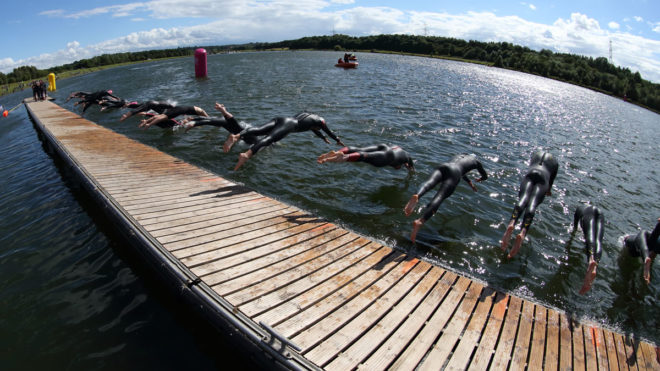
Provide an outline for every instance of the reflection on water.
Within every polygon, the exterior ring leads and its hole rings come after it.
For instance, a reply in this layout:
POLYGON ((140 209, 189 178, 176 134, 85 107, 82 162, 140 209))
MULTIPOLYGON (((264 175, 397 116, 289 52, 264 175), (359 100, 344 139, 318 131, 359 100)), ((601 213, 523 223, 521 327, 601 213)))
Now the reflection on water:
MULTIPOLYGON (((378 169, 362 163, 317 165, 316 156, 337 147, 323 143, 311 133, 292 134, 274 146, 262 151, 237 172, 231 170, 245 145, 240 144, 228 155, 220 150, 227 133, 221 129, 205 127, 177 135, 154 128, 144 131, 137 128, 137 119, 119 123, 120 111, 101 112, 91 107, 84 117, 180 158, 398 248, 413 251, 444 266, 581 317, 657 340, 658 319, 653 314, 660 304, 660 266, 654 264, 652 285, 644 286, 638 261, 619 258, 620 236, 653 227, 659 214, 657 160, 660 156, 658 130, 659 116, 624 102, 585 89, 534 76, 494 68, 426 58, 368 54, 360 55, 360 68, 353 70, 334 68, 335 52, 281 52, 209 56, 209 79, 195 80, 191 58, 122 67, 58 82, 57 102, 77 113, 71 102, 63 105, 63 97, 76 90, 112 89, 119 96, 133 100, 171 100, 183 105, 197 105, 212 113, 214 101, 222 102, 239 119, 258 125, 276 116, 290 116, 304 110, 320 114, 347 145, 362 146, 380 143, 398 144, 414 156, 417 172, 409 177, 405 170, 378 169), (408 238, 413 217, 405 218, 402 210, 405 203, 438 164, 458 153, 476 153, 489 173, 488 181, 477 184, 477 194, 463 183, 419 233, 420 244, 412 245, 408 238), (518 187, 531 153, 540 147, 552 152, 561 164, 552 194, 539 208, 527 240, 516 258, 508 261, 497 247, 517 197, 518 187), (577 205, 588 200, 605 211, 606 226, 603 256, 593 288, 586 296, 577 295, 586 267, 581 231, 570 240, 572 216, 577 205)), ((46 160, 42 158, 22 171, 33 175, 46 160)), ((21 192, 9 196, 12 205, 20 204, 21 192)), ((69 233, 66 238, 82 242, 86 238, 69 233)), ((432 193, 421 200, 420 208, 431 199, 432 193)), ((55 174, 51 180, 61 188, 61 181, 55 174)), ((27 157, 39 152, 38 148, 29 151, 27 157)), ((92 257, 81 255, 91 266, 92 257)), ((28 249, 22 243, 15 249, 28 249)))

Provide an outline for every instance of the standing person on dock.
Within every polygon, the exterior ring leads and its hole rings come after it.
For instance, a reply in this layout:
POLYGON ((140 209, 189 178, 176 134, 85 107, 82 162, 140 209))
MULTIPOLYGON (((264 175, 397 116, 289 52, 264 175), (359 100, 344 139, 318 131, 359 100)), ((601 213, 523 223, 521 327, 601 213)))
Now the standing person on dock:
POLYGON ((506 251, 510 237, 521 214, 524 211, 523 223, 521 232, 517 237, 507 258, 512 258, 519 250, 532 222, 537 206, 542 203, 546 195, 551 197, 551 190, 553 183, 558 171, 558 163, 554 157, 548 152, 539 151, 532 154, 528 171, 521 182, 519 194, 519 202, 515 205, 511 218, 501 242, 501 247, 502 251, 506 251))
POLYGON ((416 235, 423 224, 435 214, 442 202, 454 192, 461 178, 467 182, 476 193, 477 189, 472 182, 466 175, 469 171, 476 170, 480 173, 481 177, 474 181, 479 182, 486 180, 488 176, 481 163, 474 154, 462 154, 453 157, 450 161, 442 164, 435 169, 428 180, 422 184, 418 191, 412 195, 405 207, 404 212, 407 217, 411 215, 419 200, 424 194, 435 187, 440 184, 438 191, 431 201, 427 205, 422 216, 413 222, 413 227, 411 235, 411 239, 414 244, 416 235))
POLYGON ((352 147, 345 147, 337 151, 333 151, 320 155, 316 161, 320 164, 327 162, 364 162, 372 165, 378 167, 390 166, 398 170, 403 164, 411 172, 415 171, 413 161, 409 153, 398 146, 391 146, 384 144, 380 144, 362 148, 352 147))
POLYGON ((303 112, 293 117, 278 117, 273 119, 260 127, 252 127, 244 130, 237 134, 230 134, 227 139, 223 147, 224 152, 228 152, 236 142, 246 136, 258 136, 265 135, 255 142, 248 151, 240 154, 238 162, 234 169, 237 170, 262 148, 270 145, 282 139, 292 132, 302 132, 311 130, 319 137, 323 139, 326 143, 330 143, 326 137, 320 132, 323 131, 340 145, 344 146, 340 139, 333 132, 329 130, 324 119, 317 115, 303 112))
MULTIPOLYGON (((214 108, 221 112, 223 116, 222 118, 208 117, 188 117, 181 122, 182 127, 184 128, 186 132, 193 128, 206 125, 224 128, 232 134, 238 134, 252 126, 244 121, 237 121, 235 117, 231 113, 227 111, 224 105, 216 102, 214 108)), ((249 144, 255 144, 257 137, 247 135, 241 138, 243 141, 249 144)))
POLYGON ((646 283, 650 284, 650 272, 651 266, 655 258, 660 251, 660 219, 659 217, 657 223, 652 233, 645 230, 640 231, 636 236, 628 235, 624 237, 623 246, 632 257, 641 257, 644 268, 643 269, 643 277, 646 283))
POLYGON ((194 115, 208 117, 208 115, 202 108, 195 106, 174 106, 174 107, 166 109, 161 114, 157 114, 150 118, 141 121, 139 125, 140 128, 147 129, 151 126, 159 123, 171 120, 181 115, 194 115))
POLYGON ((573 234, 577 230, 578 222, 581 227, 584 235, 585 243, 585 252, 587 253, 588 265, 586 274, 581 288, 578 294, 583 295, 591 288, 596 276, 596 272, 602 253, 602 242, 604 231, 603 225, 604 221, 604 217, 599 208, 589 205, 582 205, 577 207, 574 215, 573 234))

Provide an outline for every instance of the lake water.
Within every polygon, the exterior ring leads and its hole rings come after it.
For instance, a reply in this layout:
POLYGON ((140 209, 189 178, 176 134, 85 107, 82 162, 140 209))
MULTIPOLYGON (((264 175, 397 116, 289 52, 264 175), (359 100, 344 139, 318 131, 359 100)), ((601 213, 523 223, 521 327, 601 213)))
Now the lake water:
MULTIPOLYGON (((133 100, 169 100, 181 105, 197 105, 215 115, 214 102, 222 102, 237 118, 257 125, 277 116, 291 116, 304 110, 321 115, 347 145, 360 146, 382 143, 398 144, 414 156, 417 172, 409 176, 405 170, 375 168, 363 163, 317 165, 315 157, 338 146, 325 144, 311 133, 293 134, 260 153, 237 172, 232 171, 243 143, 226 155, 220 148, 228 133, 222 129, 203 127, 184 134, 158 129, 138 130, 136 118, 119 123, 120 112, 89 108, 84 117, 184 160, 323 217, 352 230, 497 287, 569 313, 576 317, 659 342, 660 263, 654 263, 651 285, 643 284, 640 261, 620 254, 622 236, 653 228, 660 213, 658 172, 660 116, 637 106, 582 88, 526 74, 458 62, 394 55, 358 54, 360 65, 355 71, 332 67, 341 52, 267 52, 208 56, 209 79, 194 79, 193 58, 159 61, 116 68, 57 82, 56 103, 78 113, 73 101, 63 102, 71 91, 112 89, 116 95, 133 100), (553 153, 561 164, 552 195, 539 207, 526 242, 518 255, 509 261, 498 248, 531 153, 540 147, 553 153), (411 224, 433 193, 424 196, 414 216, 406 218, 401 209, 438 164, 460 153, 475 153, 490 176, 474 193, 463 181, 422 229, 414 246, 409 239, 411 224), (594 286, 586 296, 577 295, 587 266, 581 230, 570 240, 574 208, 587 200, 604 210, 606 221, 603 254, 594 286)), ((221 344, 146 277, 102 219, 95 215, 94 207, 46 153, 22 106, 0 122, 1 185, 0 288, 0 322, 3 333, 0 362, 17 368, 61 365, 70 368, 112 369, 147 365, 216 367, 235 352, 219 352, 231 345, 221 344)), ((0 98, 0 104, 12 108, 31 93, 27 91, 0 98)))

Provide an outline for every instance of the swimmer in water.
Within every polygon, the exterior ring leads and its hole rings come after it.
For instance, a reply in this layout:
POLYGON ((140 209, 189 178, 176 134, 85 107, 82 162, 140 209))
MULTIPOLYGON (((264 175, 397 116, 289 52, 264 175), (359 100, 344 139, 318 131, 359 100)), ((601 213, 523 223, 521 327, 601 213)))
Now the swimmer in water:
POLYGON ((399 146, 389 146, 385 144, 376 145, 362 148, 350 147, 345 147, 337 151, 333 151, 320 155, 316 161, 320 164, 327 162, 364 162, 372 165, 378 167, 390 166, 398 170, 403 164, 410 172, 414 171, 413 161, 409 154, 399 146))
POLYGON ((476 182, 480 182, 486 180, 488 176, 481 163, 475 155, 462 154, 453 157, 449 162, 442 164, 436 168, 429 178, 410 199, 403 210, 406 216, 411 215, 420 198, 427 192, 440 184, 439 189, 431 201, 427 205, 422 216, 413 222, 413 227, 411 235, 411 239, 414 244, 416 235, 423 224, 435 214, 442 202, 454 192, 461 178, 467 182, 476 193, 477 189, 467 175, 468 172, 476 169, 481 176, 476 182))
POLYGON ((130 117, 134 115, 145 115, 147 111, 152 111, 158 114, 162 114, 165 110, 173 108, 175 106, 170 103, 150 100, 150 101, 143 102, 135 107, 125 107, 128 108, 132 108, 133 110, 122 115, 119 121, 123 121, 130 117))
POLYGON ((576 210, 574 215, 573 234, 577 230, 578 224, 581 226, 584 236, 585 242, 585 251, 587 255, 588 263, 587 271, 581 288, 578 294, 583 295, 591 288, 596 276, 596 272, 602 253, 602 242, 604 230, 603 225, 604 221, 604 217, 601 211, 597 207, 589 205, 580 205, 576 210))
POLYGON ((163 113, 157 114, 150 118, 141 121, 139 125, 140 128, 147 129, 151 126, 159 123, 171 120, 178 116, 183 115, 192 115, 203 116, 208 117, 208 114, 202 109, 196 106, 174 106, 174 107, 164 110, 163 113))
POLYGON ((645 230, 640 231, 636 236, 628 235, 624 237, 623 246, 627 249, 629 254, 634 257, 641 257, 644 268, 643 271, 643 277, 646 283, 650 284, 650 274, 651 266, 655 258, 660 251, 660 217, 653 231, 649 232, 645 230))
POLYGON ((519 250, 532 222, 537 206, 542 203, 546 195, 550 197, 552 186, 558 170, 558 163, 551 153, 539 151, 532 155, 528 171, 521 183, 520 187, 518 203, 514 206, 514 210, 510 221, 501 242, 501 247, 502 251, 506 251, 510 237, 521 214, 524 211, 523 223, 521 232, 517 237, 511 250, 508 255, 508 258, 512 258, 519 250))
POLYGON ((87 94, 82 94, 81 100, 73 105, 77 105, 82 104, 83 108, 84 113, 90 106, 94 104, 99 104, 103 100, 120 100, 120 98, 112 94, 112 90, 100 90, 95 92, 87 94))
POLYGON ((340 145, 344 146, 340 139, 333 132, 329 130, 324 119, 318 115, 306 113, 300 113, 294 117, 278 117, 273 119, 260 127, 253 127, 245 129, 238 134, 230 134, 227 139, 223 147, 224 152, 228 152, 235 143, 240 139, 246 136, 258 136, 265 135, 255 142, 248 151, 240 154, 238 162, 234 169, 237 170, 262 148, 270 145, 282 139, 291 133, 296 132, 312 131, 327 143, 330 143, 326 137, 320 132, 323 131, 340 145))
MULTIPOLYGON (((215 109, 221 112, 223 116, 222 118, 208 117, 188 117, 180 122, 186 132, 196 127, 210 125, 210 126, 221 127, 233 134, 237 134, 245 130, 251 126, 243 121, 237 121, 235 117, 231 113, 227 111, 225 105, 215 102, 215 109)), ((247 135, 240 139, 249 144, 255 144, 257 137, 247 135)))

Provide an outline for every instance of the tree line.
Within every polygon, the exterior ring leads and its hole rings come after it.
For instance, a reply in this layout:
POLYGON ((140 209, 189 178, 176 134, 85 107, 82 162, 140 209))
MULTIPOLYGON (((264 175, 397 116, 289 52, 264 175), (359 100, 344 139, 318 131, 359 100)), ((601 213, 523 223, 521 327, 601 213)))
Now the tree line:
MULTIPOLYGON (((433 36, 395 35, 382 35, 358 37, 338 34, 330 36, 316 36, 270 43, 252 43, 204 47, 209 54, 231 51, 283 49, 299 50, 303 49, 326 50, 360 50, 378 52, 383 51, 414 54, 474 61, 497 67, 521 71, 559 80, 597 90, 604 93, 623 98, 656 111, 660 111, 660 85, 644 80, 639 73, 613 65, 604 57, 595 58, 563 53, 555 53, 546 49, 535 51, 525 47, 505 42, 485 42, 433 36)), ((106 54, 43 70, 39 70, 32 66, 24 66, 16 68, 9 74, 0 73, 0 84, 5 84, 36 79, 52 73, 124 63, 171 57, 192 56, 196 47, 191 47, 112 54, 106 54)))

